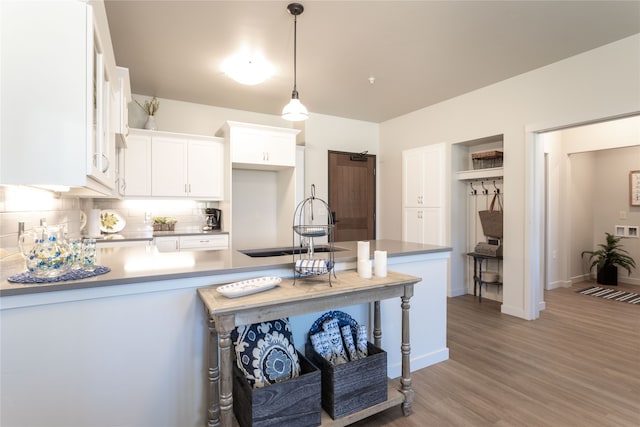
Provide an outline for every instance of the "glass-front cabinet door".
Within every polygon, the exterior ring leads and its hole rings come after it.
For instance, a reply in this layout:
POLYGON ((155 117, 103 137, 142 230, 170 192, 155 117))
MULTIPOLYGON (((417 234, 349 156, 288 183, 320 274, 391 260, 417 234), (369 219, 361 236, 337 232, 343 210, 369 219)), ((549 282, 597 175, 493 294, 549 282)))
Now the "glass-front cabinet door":
MULTIPOLYGON (((115 134, 111 122, 112 110, 111 81, 117 81, 113 77, 105 57, 103 44, 99 34, 94 29, 93 25, 87 37, 87 41, 92 41, 90 50, 92 60, 88 62, 88 73, 91 86, 89 93, 93 95, 88 98, 89 125, 87 143, 87 175, 110 188, 114 185, 114 175, 115 165, 111 165, 115 155, 115 134)), ((88 22, 93 22, 88 17, 88 22)))

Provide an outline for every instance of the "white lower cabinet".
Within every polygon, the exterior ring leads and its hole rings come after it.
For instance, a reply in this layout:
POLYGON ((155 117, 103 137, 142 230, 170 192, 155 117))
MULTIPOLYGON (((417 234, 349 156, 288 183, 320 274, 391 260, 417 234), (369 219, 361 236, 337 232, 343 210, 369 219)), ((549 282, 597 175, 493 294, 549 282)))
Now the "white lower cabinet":
POLYGON ((175 252, 180 250, 179 241, 179 236, 169 236, 167 237, 158 237, 154 238, 154 243, 156 247, 159 252, 175 252))
POLYGON ((184 236, 180 236, 179 243, 180 250, 205 250, 228 249, 228 234, 220 234, 218 235, 202 235, 184 236))
POLYGON ((224 200, 224 144, 221 138, 137 130, 131 130, 128 139, 128 150, 125 164, 126 174, 126 196, 133 196, 184 197, 211 200, 224 200))
POLYGON ((102 240, 97 240, 97 248, 108 248, 131 247, 148 246, 151 244, 151 240, 141 240, 123 241, 115 239, 111 240, 106 239, 102 240))
POLYGON ((177 236, 164 236, 154 238, 154 242, 158 251, 163 252, 189 251, 206 250, 220 250, 227 249, 229 245, 228 234, 218 234, 214 235, 199 235, 177 236))
POLYGON ((403 241, 427 244, 441 245, 445 238, 444 233, 445 228, 442 219, 442 214, 443 208, 403 208, 403 241))

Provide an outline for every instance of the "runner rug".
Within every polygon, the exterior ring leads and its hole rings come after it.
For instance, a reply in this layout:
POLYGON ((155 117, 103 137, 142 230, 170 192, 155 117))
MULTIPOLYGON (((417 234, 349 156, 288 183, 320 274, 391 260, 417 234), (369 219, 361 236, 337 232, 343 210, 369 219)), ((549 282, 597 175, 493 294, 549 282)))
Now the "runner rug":
POLYGON ((640 304, 640 294, 631 292, 620 291, 615 289, 605 288, 600 287, 596 286, 593 286, 577 291, 579 293, 591 296, 601 297, 602 298, 625 302, 633 304, 640 304))

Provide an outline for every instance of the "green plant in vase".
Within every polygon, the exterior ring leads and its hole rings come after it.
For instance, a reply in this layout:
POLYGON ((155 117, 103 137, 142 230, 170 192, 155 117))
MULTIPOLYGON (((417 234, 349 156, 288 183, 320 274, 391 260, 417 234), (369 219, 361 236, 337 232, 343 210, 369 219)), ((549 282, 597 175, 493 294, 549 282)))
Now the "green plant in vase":
POLYGON ((162 231, 167 222, 167 218, 165 217, 161 217, 157 216, 159 217, 153 217, 153 230, 156 231, 162 231))
POLYGON ((597 266, 597 283, 605 285, 617 286, 617 266, 626 270, 630 276, 631 269, 636 267, 635 262, 625 249, 623 249, 620 243, 621 237, 617 237, 609 233, 605 233, 606 237, 606 243, 597 245, 601 248, 594 251, 583 251, 581 256, 589 255, 590 270, 597 266))
POLYGON ((157 126, 156 126, 154 117, 155 113, 159 110, 159 101, 155 96, 150 100, 144 101, 144 105, 139 102, 139 101, 134 99, 137 105, 146 112, 148 117, 146 122, 143 128, 150 130, 157 130, 157 126))

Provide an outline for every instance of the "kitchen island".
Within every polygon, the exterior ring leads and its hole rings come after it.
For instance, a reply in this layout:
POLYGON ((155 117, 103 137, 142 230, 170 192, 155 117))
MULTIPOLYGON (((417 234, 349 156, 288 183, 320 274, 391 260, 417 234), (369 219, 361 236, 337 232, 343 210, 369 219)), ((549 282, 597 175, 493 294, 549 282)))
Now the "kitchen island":
MULTIPOLYGON (((233 250, 166 253, 159 253, 152 247, 101 248, 97 263, 111 267, 110 273, 88 279, 42 285, 21 285, 7 282, 7 277, 23 270, 20 260, 3 262, 0 288, 1 352, 2 425, 72 425, 205 426, 207 362, 205 357, 207 337, 205 309, 197 296, 197 289, 260 276, 292 277, 292 256, 253 258, 233 250)), ((411 368, 419 369, 449 358, 446 343, 446 279, 450 248, 385 240, 371 241, 371 250, 387 250, 389 270, 424 278, 415 286, 411 314, 411 368)), ((402 364, 399 350, 402 338, 398 332, 403 319, 398 300, 381 301, 383 330, 382 345, 388 352, 388 373, 391 378, 400 377, 402 364)), ((335 245, 343 249, 335 254, 337 272, 355 269, 358 242, 340 242, 335 245)), ((296 347, 302 350, 309 327, 322 312, 291 317, 296 347)), ((341 308, 360 323, 371 325, 372 314, 368 304, 354 304, 346 298, 341 308)))

